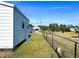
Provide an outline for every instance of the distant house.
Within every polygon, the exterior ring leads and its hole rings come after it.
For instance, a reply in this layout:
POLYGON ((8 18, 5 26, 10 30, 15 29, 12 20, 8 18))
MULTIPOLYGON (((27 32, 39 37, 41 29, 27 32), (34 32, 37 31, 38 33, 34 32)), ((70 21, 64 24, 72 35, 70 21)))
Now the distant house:
POLYGON ((70 31, 75 32, 75 28, 70 28, 70 31))
POLYGON ((29 19, 20 12, 17 7, 13 4, 8 3, 4 2, 0 2, 0 49, 13 49, 22 42, 26 39, 28 39, 29 32, 28 28, 29 24, 29 19))
POLYGON ((33 25, 29 24, 29 33, 31 33, 35 30, 33 30, 33 25))
POLYGON ((40 32, 40 27, 36 26, 33 27, 34 32, 40 32))
POLYGON ((77 27, 73 27, 75 28, 71 28, 69 29, 73 32, 77 32, 78 31, 79 33, 79 28, 77 27))

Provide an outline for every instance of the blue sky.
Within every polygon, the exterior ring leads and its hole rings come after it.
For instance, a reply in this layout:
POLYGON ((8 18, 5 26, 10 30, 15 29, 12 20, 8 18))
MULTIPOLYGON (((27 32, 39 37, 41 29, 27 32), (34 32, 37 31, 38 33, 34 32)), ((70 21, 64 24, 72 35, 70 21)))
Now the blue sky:
POLYGON ((36 25, 42 24, 43 25, 48 25, 50 23, 54 23, 52 22, 56 23, 54 22, 61 24, 68 24, 79 25, 79 2, 78 1, 74 2, 76 1, 71 2, 73 1, 69 2, 71 1, 66 2, 68 1, 58 1, 60 2, 56 1, 49 1, 51 2, 45 1, 41 1, 43 2, 39 1, 35 2, 36 1, 12 1, 12 3, 14 3, 19 9, 23 14, 29 18, 31 24, 36 25))

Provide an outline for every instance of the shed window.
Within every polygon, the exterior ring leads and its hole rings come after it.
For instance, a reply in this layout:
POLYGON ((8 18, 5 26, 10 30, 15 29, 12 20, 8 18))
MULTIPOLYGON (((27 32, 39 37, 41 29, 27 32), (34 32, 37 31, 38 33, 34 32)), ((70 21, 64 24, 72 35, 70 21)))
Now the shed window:
POLYGON ((24 21, 22 24, 22 28, 24 29, 24 21))
POLYGON ((27 29, 29 29, 29 25, 27 25, 27 29))

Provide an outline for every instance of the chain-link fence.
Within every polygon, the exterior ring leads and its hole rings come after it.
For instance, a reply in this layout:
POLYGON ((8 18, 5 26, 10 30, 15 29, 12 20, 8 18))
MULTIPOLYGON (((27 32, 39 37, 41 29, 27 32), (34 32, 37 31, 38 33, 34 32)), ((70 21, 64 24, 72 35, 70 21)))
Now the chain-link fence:
POLYGON ((63 37, 55 34, 51 32, 42 32, 42 33, 46 40, 55 51, 60 58, 62 57, 65 58, 76 58, 77 57, 78 59, 79 55, 79 43, 68 38, 63 37))

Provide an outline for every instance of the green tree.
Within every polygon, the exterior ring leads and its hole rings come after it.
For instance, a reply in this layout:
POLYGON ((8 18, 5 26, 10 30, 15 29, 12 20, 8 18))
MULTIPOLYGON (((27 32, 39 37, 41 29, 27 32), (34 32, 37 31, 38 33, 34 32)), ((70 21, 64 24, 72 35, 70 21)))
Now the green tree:
POLYGON ((55 31, 59 31, 59 25, 56 23, 51 23, 53 24, 49 24, 49 28, 54 32, 55 31))
POLYGON ((50 28, 47 26, 46 26, 39 25, 40 29, 44 31, 46 31, 50 28))
POLYGON ((64 33, 66 30, 66 25, 60 24, 60 30, 64 33))

